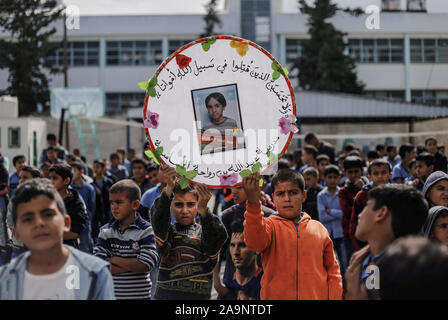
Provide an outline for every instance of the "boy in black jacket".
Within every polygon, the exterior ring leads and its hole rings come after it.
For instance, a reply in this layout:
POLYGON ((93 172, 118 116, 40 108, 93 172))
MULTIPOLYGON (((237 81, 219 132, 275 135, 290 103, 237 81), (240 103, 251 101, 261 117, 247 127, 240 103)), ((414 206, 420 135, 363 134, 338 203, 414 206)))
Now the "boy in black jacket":
POLYGON ((213 215, 207 207, 212 194, 204 184, 198 184, 195 188, 190 186, 182 190, 179 185, 175 184, 176 176, 175 169, 164 164, 161 168, 163 175, 163 179, 167 186, 151 207, 151 220, 157 244, 158 251, 161 258, 155 298, 159 300, 163 299, 202 300, 210 299, 213 283, 213 269, 217 261, 220 250, 227 238, 227 233, 224 226, 217 216, 213 215), (200 216, 200 225, 194 221, 198 212, 200 216), (177 222, 171 224, 171 212, 177 222))
POLYGON ((70 231, 64 233, 63 240, 64 238, 64 244, 70 245, 76 248, 79 248, 79 240, 81 231, 85 228, 88 217, 85 205, 76 190, 69 188, 73 175, 72 169, 70 165, 64 163, 60 163, 51 166, 49 170, 49 176, 52 183, 63 199, 67 212, 71 219, 71 224, 70 231))

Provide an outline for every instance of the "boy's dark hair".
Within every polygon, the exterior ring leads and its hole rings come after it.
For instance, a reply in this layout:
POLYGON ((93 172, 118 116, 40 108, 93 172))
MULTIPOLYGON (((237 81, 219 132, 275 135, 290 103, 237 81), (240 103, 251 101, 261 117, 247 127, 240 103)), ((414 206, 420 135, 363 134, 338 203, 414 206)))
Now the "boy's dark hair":
POLYGON ((313 156, 313 157, 315 160, 318 154, 318 149, 313 145, 306 145, 303 149, 304 151, 313 156))
POLYGON ((272 190, 273 192, 275 191, 275 187, 278 183, 285 182, 291 182, 297 185, 302 192, 305 190, 305 182, 303 176, 298 172, 289 168, 287 169, 278 170, 277 172, 273 177, 271 181, 272 190))
POLYGON ((399 153, 400 157, 403 159, 404 158, 406 153, 412 152, 412 149, 413 151, 415 147, 411 144, 410 143, 406 143, 401 145, 400 144, 399 153))
POLYGON ((151 161, 148 166, 147 169, 147 171, 148 173, 152 171, 157 170, 158 172, 159 168, 159 164, 158 166, 155 162, 151 161))
POLYGON ((129 201, 132 202, 136 200, 140 200, 141 198, 141 191, 137 184, 132 180, 128 179, 124 179, 119 181, 113 185, 112 186, 109 191, 110 194, 119 193, 124 193, 129 201))
POLYGON ((348 153, 356 149, 355 145, 352 143, 347 143, 344 147, 343 151, 347 153, 348 153))
POLYGON ((382 186, 376 187, 370 190, 368 194, 369 199, 373 199, 375 201, 374 210, 378 210, 383 206, 387 207, 391 214, 391 221, 393 234, 397 238, 418 233, 426 220, 428 213, 428 205, 421 192, 411 186, 400 184, 387 184, 382 186))
POLYGON ((378 151, 373 150, 369 150, 367 153, 367 158, 370 159, 380 159, 381 157, 379 153, 378 152, 378 151))
POLYGON ((101 159, 97 159, 92 163, 97 164, 104 168, 105 166, 105 160, 101 159))
POLYGON ((396 149, 396 146, 392 145, 388 145, 390 146, 387 146, 386 151, 388 153, 392 151, 394 149, 396 149))
POLYGON ((281 159, 277 162, 277 166, 278 170, 283 169, 289 169, 289 162, 285 159, 281 159))
POLYGON ((444 145, 438 145, 437 148, 438 152, 439 151, 446 148, 445 147, 444 145))
POLYGON ((363 166, 363 162, 361 158, 357 156, 347 156, 344 160, 343 164, 344 170, 345 170, 353 168, 360 168, 362 171, 363 166))
POLYGON ((412 236, 395 240, 387 249, 377 263, 379 269, 380 283, 379 295, 381 299, 385 300, 410 299, 446 299, 447 295, 448 279, 447 273, 448 267, 448 247, 423 237, 412 236))
POLYGON ((174 186, 173 191, 174 195, 178 194, 182 195, 188 193, 192 193, 196 196, 197 200, 199 199, 199 195, 196 189, 193 185, 189 185, 187 188, 183 189, 181 187, 179 183, 177 181, 174 186))
POLYGON ((350 151, 347 156, 356 156, 361 158, 361 155, 360 150, 359 152, 356 148, 355 150, 350 151))
POLYGON ((340 172, 338 167, 335 165, 327 165, 324 170, 324 177, 325 177, 331 174, 338 174, 336 175, 340 176, 340 172))
POLYGON ((111 153, 110 155, 110 159, 108 160, 113 161, 113 159, 120 159, 120 158, 118 154, 119 153, 111 153))
POLYGON ((219 102, 223 107, 226 107, 226 100, 223 94, 222 94, 218 92, 213 92, 206 97, 205 102, 205 106, 208 107, 208 104, 211 98, 213 98, 219 102))
POLYGON ((46 152, 51 151, 57 152, 58 151, 56 147, 52 146, 48 146, 50 147, 47 147, 46 152))
POLYGON ((425 146, 423 145, 417 145, 416 150, 417 155, 422 153, 425 152, 426 152, 425 146))
POLYGON ((243 220, 239 219, 235 219, 231 224, 231 233, 243 233, 244 231, 244 227, 243 220))
POLYGON ((293 161, 294 160, 294 156, 293 153, 288 152, 282 155, 283 160, 284 159, 293 161))
POLYGON ((56 141, 56 139, 57 139, 55 134, 51 133, 50 133, 46 135, 48 136, 46 138, 47 142, 48 140, 52 141, 56 141))
POLYGON ((64 180, 67 178, 70 178, 70 183, 71 183, 73 176, 73 172, 71 166, 65 163, 60 163, 52 165, 49 169, 49 172, 54 172, 58 175, 64 180))
POLYGON ((20 170, 22 171, 29 172, 33 178, 42 178, 42 174, 40 170, 37 168, 30 166, 25 166, 20 170))
POLYGON ((313 139, 317 139, 317 138, 316 134, 312 132, 309 132, 305 134, 304 139, 305 143, 310 144, 310 143, 313 139))
POLYGON ((76 155, 72 154, 68 154, 67 156, 66 154, 66 161, 69 162, 74 162, 78 161, 78 157, 76 155))
POLYGON ((22 203, 26 203, 37 197, 41 195, 45 195, 50 199, 56 201, 59 211, 65 216, 67 213, 63 200, 49 179, 43 178, 36 178, 19 185, 11 202, 13 225, 16 226, 17 220, 17 209, 18 205, 22 203))
POLYGON ((13 160, 13 166, 15 166, 17 162, 21 159, 26 159, 24 155, 18 155, 14 157, 13 160))
POLYGON ((45 161, 45 163, 44 161, 40 167, 40 169, 42 169, 46 167, 49 168, 51 167, 51 163, 47 161, 45 161))
POLYGON ((431 141, 435 141, 437 145, 437 140, 434 136, 430 136, 425 139, 425 144, 426 146, 428 142, 431 141))
POLYGON ((139 164, 143 165, 143 166, 146 172, 148 170, 148 166, 146 162, 143 160, 139 158, 136 158, 131 161, 131 171, 132 169, 135 164, 139 164))
POLYGON ((416 156, 416 161, 421 161, 425 163, 428 167, 432 165, 434 165, 434 156, 427 152, 422 152, 422 153, 416 156))
POLYGON ((416 159, 412 159, 409 163, 408 165, 409 169, 413 169, 412 168, 416 163, 416 159))
POLYGON ((302 173, 302 175, 306 175, 311 176, 315 178, 319 177, 319 173, 318 169, 317 169, 313 167, 309 167, 305 169, 302 173))
POLYGON ((385 149, 385 148, 384 144, 377 144, 375 148, 376 151, 379 152, 385 149))
POLYGON ((389 174, 392 170, 392 167, 390 163, 387 160, 383 159, 376 159, 370 163, 368 167, 368 174, 371 174, 372 168, 375 167, 385 166, 389 170, 389 174))
POLYGON ((82 162, 76 161, 72 162, 70 162, 70 166, 73 168, 75 168, 79 170, 80 171, 84 171, 84 166, 80 163, 82 162))
POLYGON ((325 154, 321 154, 317 156, 316 159, 317 164, 319 165, 320 162, 326 160, 329 162, 330 160, 329 156, 325 154))

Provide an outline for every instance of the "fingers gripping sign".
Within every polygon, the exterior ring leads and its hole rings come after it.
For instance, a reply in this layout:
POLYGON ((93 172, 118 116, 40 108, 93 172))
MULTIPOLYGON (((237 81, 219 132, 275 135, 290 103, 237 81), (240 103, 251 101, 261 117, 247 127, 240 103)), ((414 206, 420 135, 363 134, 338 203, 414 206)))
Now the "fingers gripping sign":
POLYGON ((174 168, 167 165, 163 165, 161 166, 162 174, 162 183, 166 183, 166 191, 165 191, 168 196, 172 196, 171 195, 174 189, 174 185, 176 181, 177 174, 174 168))
POLYGON ((199 196, 198 203, 198 212, 199 212, 201 216, 205 216, 207 211, 207 207, 208 203, 212 196, 212 195, 208 188, 205 184, 197 184, 196 187, 199 196))
POLYGON ((249 176, 244 178, 242 184, 244 189, 246 193, 249 204, 258 204, 260 201, 260 196, 261 192, 259 184, 260 178, 260 173, 254 173, 249 176))

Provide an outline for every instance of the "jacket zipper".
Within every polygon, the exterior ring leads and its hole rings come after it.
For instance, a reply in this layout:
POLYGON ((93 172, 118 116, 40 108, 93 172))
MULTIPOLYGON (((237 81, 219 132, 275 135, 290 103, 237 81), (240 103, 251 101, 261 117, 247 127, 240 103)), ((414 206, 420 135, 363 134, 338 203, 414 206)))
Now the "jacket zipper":
POLYGON ((300 234, 298 229, 301 221, 301 219, 300 218, 299 222, 296 227, 297 232, 297 236, 296 245, 297 243, 296 250, 297 257, 296 272, 297 277, 296 286, 296 297, 297 301, 299 298, 299 294, 298 290, 299 284, 299 242, 300 234))

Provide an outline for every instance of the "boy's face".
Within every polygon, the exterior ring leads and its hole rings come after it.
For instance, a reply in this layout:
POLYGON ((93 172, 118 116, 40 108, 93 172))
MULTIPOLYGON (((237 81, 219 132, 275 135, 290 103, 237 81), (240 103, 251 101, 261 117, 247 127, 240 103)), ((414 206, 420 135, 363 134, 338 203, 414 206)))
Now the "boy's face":
POLYGON ((112 167, 117 168, 120 163, 120 158, 118 157, 114 158, 111 160, 111 163, 112 167))
POLYGON ((62 246, 63 237, 63 233, 70 231, 70 217, 62 214, 58 208, 56 200, 52 200, 44 195, 40 195, 25 203, 20 203, 17 207, 17 221, 13 232, 18 241, 22 242, 29 248, 31 252, 36 251, 42 251, 49 250, 58 246, 62 246))
POLYGON ((126 192, 115 192, 113 193, 109 193, 109 199, 111 211, 114 218, 122 222, 134 218, 133 214, 136 212, 140 204, 140 200, 136 200, 131 202, 128 198, 126 192))
POLYGON ((308 163, 313 159, 312 155, 308 153, 308 152, 304 150, 302 154, 302 161, 304 164, 308 163))
POLYGON ((56 160, 57 156, 56 152, 53 150, 48 150, 47 153, 47 158, 52 162, 54 162, 56 160))
POLYGON ((33 179, 33 178, 30 172, 21 170, 19 174, 19 184, 22 184, 27 181, 33 179))
POLYGON ((156 185, 160 182, 159 177, 159 170, 151 170, 149 173, 149 177, 151 184, 155 186, 156 185))
POLYGON ((395 158, 397 155, 397 150, 396 148, 392 148, 388 153, 389 158, 391 159, 395 159, 395 158))
POLYGON ((325 159, 326 160, 321 160, 318 165, 318 169, 320 174, 323 174, 324 171, 326 166, 329 165, 329 161, 325 159))
POLYGON ((83 170, 81 171, 75 167, 72 167, 73 174, 73 178, 71 179, 76 180, 82 179, 82 172, 83 170))
POLYGON ((359 167, 352 167, 354 168, 345 169, 344 172, 348 180, 353 183, 360 179, 360 178, 362 174, 362 169, 359 167))
POLYGON ((324 179, 326 183, 328 188, 333 189, 338 185, 340 178, 339 174, 331 173, 325 176, 325 179, 324 179))
POLYGON ((437 151, 437 141, 432 139, 426 142, 428 143, 425 144, 425 148, 429 154, 435 154, 437 151))
POLYGON ((64 181, 61 176, 57 175, 56 172, 52 171, 50 172, 49 173, 49 178, 56 189, 58 191, 65 190, 70 183, 70 178, 66 178, 64 181))
POLYGON ((245 191, 243 187, 241 185, 240 187, 236 187, 232 188, 232 193, 233 199, 236 204, 241 205, 242 203, 244 206, 247 200, 247 196, 245 191))
POLYGON ((279 215, 287 219, 296 220, 299 218, 302 210, 302 204, 306 199, 306 191, 302 191, 297 184, 290 181, 286 181, 277 183, 273 195, 273 199, 278 211, 279 215))
POLYGON ((94 175, 97 176, 102 176, 104 174, 104 170, 103 166, 102 166, 99 164, 95 163, 93 167, 94 175))
POLYGON ((220 121, 223 116, 223 112, 225 108, 219 101, 214 98, 210 98, 210 99, 206 107, 211 120, 216 123, 220 121))
POLYGON ((305 182, 306 187, 307 189, 311 189, 316 187, 318 182, 318 177, 315 177, 309 174, 304 174, 306 175, 303 175, 305 182))
POLYGON ((415 165, 415 169, 417 178, 426 180, 425 179, 433 172, 434 165, 427 166, 425 162, 423 161, 417 160, 415 165))
POLYGON ((183 194, 176 193, 172 201, 170 210, 174 217, 176 221, 182 225, 186 226, 192 224, 196 216, 198 209, 197 207, 198 203, 197 195, 191 192, 187 192, 183 194))
POLYGON ((145 177, 146 173, 146 171, 142 163, 137 163, 132 166, 132 172, 133 176, 137 179, 141 179, 145 177))
POLYGON ((429 198, 430 202, 431 205, 434 206, 439 205, 447 207, 448 205, 448 180, 441 180, 435 184, 429 189, 427 194, 429 198))
POLYGON ((384 165, 380 165, 382 166, 375 166, 371 167, 371 172, 369 175, 369 179, 373 181, 373 185, 376 187, 377 186, 383 185, 388 183, 392 176, 391 172, 390 172, 388 167, 384 165))
POLYGON ((26 162, 25 158, 19 158, 16 162, 14 166, 15 166, 16 171, 18 174, 25 165, 26 167, 26 162))
POLYGON ((433 226, 432 233, 432 237, 434 238, 441 243, 448 246, 448 217, 444 216, 446 217, 438 217, 434 223, 433 226))
POLYGON ((256 252, 251 250, 246 246, 243 233, 232 233, 230 244, 230 248, 229 249, 232 260, 236 269, 246 269, 255 263, 257 256, 256 252))
POLYGON ((372 228, 375 226, 375 222, 376 216, 380 210, 385 210, 385 207, 380 208, 377 210, 374 209, 375 205, 375 199, 369 199, 366 205, 363 210, 358 217, 358 223, 357 228, 355 232, 355 236, 358 240, 368 242, 370 234, 376 231, 372 228))
POLYGON ((405 157, 404 157, 408 162, 411 161, 411 160, 416 158, 416 149, 414 148, 413 150, 409 152, 405 152, 405 157))

